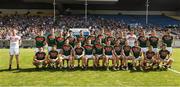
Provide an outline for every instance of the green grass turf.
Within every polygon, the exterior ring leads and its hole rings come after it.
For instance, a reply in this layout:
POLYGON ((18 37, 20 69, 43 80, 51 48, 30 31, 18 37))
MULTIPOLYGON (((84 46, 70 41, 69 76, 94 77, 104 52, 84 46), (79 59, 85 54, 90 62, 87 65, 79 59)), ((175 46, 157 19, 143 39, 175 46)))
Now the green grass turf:
MULTIPOLYGON (((171 71, 161 71, 141 72, 120 71, 97 71, 91 70, 83 71, 79 70, 73 71, 69 71, 63 70, 65 71, 53 70, 38 70, 40 71, 35 70, 33 65, 32 64, 32 58, 34 51, 31 49, 21 49, 20 62, 22 70, 18 71, 18 70, 7 71, 8 65, 9 57, 8 53, 9 53, 8 49, 0 49, 0 86, 180 86, 180 74, 175 73, 171 71)), ((173 64, 173 69, 180 71, 180 49, 174 49, 174 52, 173 57, 175 61, 173 64)), ((13 63, 13 68, 17 68, 15 66, 15 60, 13 63)))

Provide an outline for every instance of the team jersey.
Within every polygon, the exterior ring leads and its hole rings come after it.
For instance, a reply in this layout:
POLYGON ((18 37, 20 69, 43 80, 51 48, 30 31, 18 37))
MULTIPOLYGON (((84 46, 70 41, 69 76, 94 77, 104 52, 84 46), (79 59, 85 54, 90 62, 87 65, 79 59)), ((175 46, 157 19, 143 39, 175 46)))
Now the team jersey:
POLYGON ((115 54, 117 55, 121 55, 122 49, 123 48, 119 45, 115 45, 114 48, 115 54))
POLYGON ((65 38, 63 37, 56 37, 56 39, 57 49, 62 49, 62 47, 64 44, 65 38))
POLYGON ((161 59, 166 59, 166 57, 171 53, 167 50, 160 50, 159 53, 161 59))
POLYGON ((91 40, 91 44, 94 44, 96 39, 95 35, 90 35, 87 37, 87 41, 89 38, 91 40))
POLYGON ((116 39, 120 40, 120 45, 123 47, 125 45, 126 39, 127 38, 124 38, 120 37, 116 39))
POLYGON ((115 38, 111 36, 107 36, 109 37, 106 37, 105 41, 108 42, 106 41, 111 41, 111 45, 114 45, 115 39, 115 38))
POLYGON ((35 55, 37 60, 44 60, 46 56, 46 53, 44 52, 37 52, 35 55))
POLYGON ((54 36, 50 34, 50 35, 47 36, 47 40, 48 46, 52 46, 57 44, 56 43, 55 36, 54 36))
POLYGON ((92 55, 93 53, 93 45, 89 44, 85 44, 84 47, 85 51, 85 55, 92 55))
POLYGON ((85 42, 85 37, 83 36, 77 36, 77 40, 79 43, 80 41, 83 46, 85 42))
POLYGON ((78 48, 77 46, 74 50, 77 56, 78 55, 82 55, 84 51, 84 48, 82 47, 78 48))
POLYGON ((173 36, 168 35, 164 35, 162 38, 163 43, 167 44, 167 47, 172 47, 173 40, 173 36))
POLYGON ((148 39, 144 36, 139 36, 138 40, 140 48, 141 47, 147 47, 147 45, 148 39))
POLYGON ((63 55, 67 56, 71 55, 72 47, 73 46, 69 45, 64 44, 62 47, 63 53, 63 55))
POLYGON ((132 52, 134 57, 137 58, 140 56, 141 56, 141 48, 136 46, 133 46, 132 48, 132 52))
POLYGON ((149 36, 149 41, 151 46, 153 46, 153 48, 157 48, 158 46, 158 44, 159 38, 155 36, 151 36, 150 38, 149 36))
POLYGON ((56 59, 58 56, 58 51, 54 51, 52 49, 49 53, 50 59, 56 59))
POLYGON ((75 37, 71 36, 67 36, 69 37, 65 38, 69 40, 69 44, 73 47, 75 46, 75 37))
POLYGON ((104 44, 97 43, 94 45, 95 53, 95 54, 100 55, 104 54, 103 53, 104 44))
POLYGON ((155 52, 151 51, 147 51, 146 54, 145 54, 147 59, 152 59, 153 57, 154 55, 155 57, 155 52))
POLYGON ((103 34, 100 34, 96 37, 99 39, 101 39, 101 43, 105 43, 105 37, 107 37, 103 34))
POLYGON ((123 48, 125 56, 129 56, 131 51, 131 46, 127 45, 129 46, 124 45, 123 48))
POLYGON ((10 48, 19 48, 20 42, 19 44, 19 40, 21 40, 21 37, 16 35, 17 36, 11 36, 9 37, 10 41, 10 48))
POLYGON ((108 45, 104 46, 105 54, 106 55, 112 55, 113 53, 112 54, 113 48, 113 46, 106 46, 108 45))
POLYGON ((37 48, 45 46, 45 37, 43 36, 36 36, 35 39, 36 43, 35 41, 36 45, 37 48))

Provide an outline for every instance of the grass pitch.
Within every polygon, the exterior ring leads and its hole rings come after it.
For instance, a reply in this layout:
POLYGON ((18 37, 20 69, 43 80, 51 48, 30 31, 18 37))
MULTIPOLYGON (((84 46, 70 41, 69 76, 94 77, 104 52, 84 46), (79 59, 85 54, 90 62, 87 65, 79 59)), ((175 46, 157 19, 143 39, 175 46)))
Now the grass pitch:
MULTIPOLYGON (((33 69, 35 68, 32 64, 32 58, 34 53, 33 49, 21 49, 20 62, 21 70, 16 70, 8 71, 7 68, 8 70, 9 54, 8 56, 9 50, 7 49, 0 49, 0 86, 180 86, 180 73, 176 73, 172 71, 168 70, 169 71, 160 71, 140 72, 120 71, 106 71, 96 70, 98 71, 91 70, 83 71, 79 70, 73 71, 69 71, 65 70, 61 71, 57 70, 37 70, 33 69)), ((180 49, 174 49, 173 56, 173 57, 175 61, 172 68, 173 70, 180 71, 180 49)), ((13 68, 17 68, 15 66, 15 60, 13 63, 13 68)))

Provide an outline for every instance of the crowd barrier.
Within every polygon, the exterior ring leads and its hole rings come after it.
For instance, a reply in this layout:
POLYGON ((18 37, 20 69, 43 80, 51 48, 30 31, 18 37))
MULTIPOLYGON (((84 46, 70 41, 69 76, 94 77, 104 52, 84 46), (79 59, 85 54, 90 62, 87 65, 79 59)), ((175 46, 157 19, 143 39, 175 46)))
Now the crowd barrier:
MULTIPOLYGON (((31 48, 35 46, 34 40, 22 40, 22 42, 21 47, 24 48, 31 48)), ((0 40, 0 48, 9 48, 10 42, 7 40, 0 40)), ((173 44, 173 47, 176 48, 180 48, 180 40, 178 39, 179 40, 175 40, 173 44)))

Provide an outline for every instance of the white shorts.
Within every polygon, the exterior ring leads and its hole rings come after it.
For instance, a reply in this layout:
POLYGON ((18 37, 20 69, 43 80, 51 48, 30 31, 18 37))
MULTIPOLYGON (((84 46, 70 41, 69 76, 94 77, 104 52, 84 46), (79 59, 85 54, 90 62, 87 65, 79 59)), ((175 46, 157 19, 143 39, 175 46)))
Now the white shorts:
POLYGON ((158 48, 153 48, 153 51, 156 53, 158 53, 158 48))
POLYGON ((34 51, 36 53, 40 50, 37 48, 35 48, 34 51))
POLYGON ((107 58, 112 59, 112 55, 106 55, 107 58))
POLYGON ((55 63, 58 59, 58 58, 54 59, 50 59, 51 64, 52 63, 55 63))
POLYGON ((173 51, 172 47, 168 47, 166 48, 171 54, 173 51))
POLYGON ((69 56, 67 56, 63 55, 62 58, 63 59, 69 59, 69 56))
POLYGON ((48 51, 49 53, 52 49, 52 46, 48 46, 48 51))
POLYGON ((19 48, 10 48, 9 53, 11 55, 19 55, 19 48))
POLYGON ((146 52, 147 51, 147 47, 143 47, 142 49, 141 47, 141 52, 146 52))
POLYGON ((84 56, 88 59, 92 59, 93 57, 93 55, 86 55, 84 56))
POLYGON ((77 56, 74 58, 78 59, 82 59, 80 58, 84 55, 75 55, 77 56))
POLYGON ((58 53, 60 53, 62 49, 57 49, 58 53))
POLYGON ((97 58, 100 58, 104 56, 102 55, 97 55, 96 54, 97 58))

